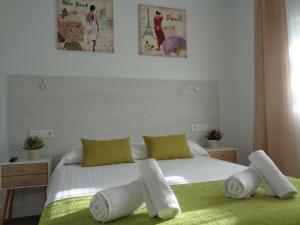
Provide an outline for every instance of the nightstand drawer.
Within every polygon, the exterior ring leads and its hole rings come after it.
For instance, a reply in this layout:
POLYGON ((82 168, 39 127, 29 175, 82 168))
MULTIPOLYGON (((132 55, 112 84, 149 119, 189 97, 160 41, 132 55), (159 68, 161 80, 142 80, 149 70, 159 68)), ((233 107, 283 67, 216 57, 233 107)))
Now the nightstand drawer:
POLYGON ((233 158, 229 159, 224 159, 224 161, 225 161, 233 163, 237 163, 237 159, 236 158, 233 158))
POLYGON ((48 173, 48 163, 38 163, 34 164, 29 164, 11 165, 5 165, 0 168, 2 168, 1 171, 2 177, 6 177, 20 175, 39 174, 44 174, 48 173))
POLYGON ((236 150, 228 150, 226 151, 213 151, 209 152, 209 154, 211 157, 223 160, 224 159, 236 159, 236 150))
POLYGON ((43 185, 47 185, 48 183, 48 174, 39 174, 37 175, 30 175, 18 176, 2 177, 2 188, 12 188, 30 186, 43 185))
POLYGON ((38 188, 44 190, 45 199, 47 196, 47 192, 48 180, 50 176, 52 164, 52 157, 44 157, 36 160, 20 159, 14 162, 6 162, 0 163, 1 169, 1 173, 0 177, 1 181, 0 184, 0 188, 6 189, 6 198, 3 209, 3 220, 0 219, 0 224, 10 224, 5 222, 11 219, 14 198, 16 188, 17 189, 24 189, 31 188, 29 189, 38 188))

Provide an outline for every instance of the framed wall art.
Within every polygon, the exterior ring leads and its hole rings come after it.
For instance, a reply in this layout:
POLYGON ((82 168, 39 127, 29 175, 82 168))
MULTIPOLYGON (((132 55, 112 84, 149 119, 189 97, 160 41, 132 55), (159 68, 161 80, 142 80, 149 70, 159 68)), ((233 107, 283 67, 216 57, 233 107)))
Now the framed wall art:
POLYGON ((57 48, 60 50, 71 50, 95 52, 107 52, 111 53, 114 52, 114 28, 113 5, 113 0, 83 0, 79 1, 73 0, 57 0, 57 48))
POLYGON ((138 5, 139 23, 139 51, 140 55, 157 56, 178 57, 187 58, 186 17, 186 10, 182 9, 169 8, 156 6, 146 5, 138 5))

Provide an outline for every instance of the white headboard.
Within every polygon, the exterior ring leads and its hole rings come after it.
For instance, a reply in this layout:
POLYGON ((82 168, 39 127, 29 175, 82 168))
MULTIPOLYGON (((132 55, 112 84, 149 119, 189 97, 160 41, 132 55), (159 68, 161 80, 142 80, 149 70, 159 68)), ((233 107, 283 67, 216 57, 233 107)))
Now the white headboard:
POLYGON ((203 143, 203 132, 191 132, 191 124, 208 124, 211 128, 219 126, 219 100, 218 83, 214 81, 194 81, 172 80, 105 78, 44 76, 48 85, 47 90, 40 90, 39 85, 41 76, 10 75, 8 79, 8 127, 10 150, 10 156, 20 156, 25 153, 20 148, 29 129, 53 129, 55 133, 54 139, 46 140, 46 147, 42 154, 58 157, 69 148, 80 143, 80 137, 101 138, 107 138, 128 136, 139 138, 143 135, 162 135, 183 132, 187 134, 189 138, 203 143))

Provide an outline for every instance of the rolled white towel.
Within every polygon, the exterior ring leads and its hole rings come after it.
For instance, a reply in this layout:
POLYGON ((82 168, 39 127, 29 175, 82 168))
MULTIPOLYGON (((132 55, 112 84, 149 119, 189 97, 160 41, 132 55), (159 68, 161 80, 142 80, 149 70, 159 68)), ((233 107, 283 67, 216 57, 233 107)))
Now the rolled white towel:
POLYGON ((232 175, 226 179, 224 183, 223 190, 225 197, 229 197, 238 199, 249 198, 254 194, 256 193, 260 185, 260 178, 256 171, 250 167, 244 171, 232 175))
POLYGON ((145 185, 145 188, 143 193, 147 208, 149 209, 148 213, 150 217, 157 216, 163 219, 168 219, 173 218, 181 212, 179 204, 175 195, 166 180, 163 176, 162 172, 156 160, 152 159, 148 159, 141 163, 140 167, 141 177, 145 185))
POLYGON ((261 179, 266 189, 266 194, 269 196, 276 196, 280 198, 289 198, 293 197, 297 194, 297 190, 281 172, 274 163, 264 151, 260 150, 254 152, 249 156, 249 160, 252 162, 251 166, 255 168, 258 172, 261 179))
POLYGON ((155 209, 149 194, 148 190, 146 189, 146 185, 143 179, 143 178, 140 177, 139 179, 141 186, 142 191, 144 200, 147 208, 148 214, 150 217, 154 217, 158 214, 157 213, 155 209))
POLYGON ((267 184, 265 179, 262 176, 259 171, 253 164, 252 162, 250 165, 250 167, 254 170, 255 170, 259 177, 261 181, 262 182, 267 196, 276 196, 273 192, 269 185, 267 184))
POLYGON ((142 205, 143 201, 143 196, 141 188, 140 180, 136 180, 126 185, 124 185, 110 188, 99 192, 94 195, 90 203, 89 208, 92 215, 95 220, 101 222, 108 222, 128 215, 132 213, 142 205))

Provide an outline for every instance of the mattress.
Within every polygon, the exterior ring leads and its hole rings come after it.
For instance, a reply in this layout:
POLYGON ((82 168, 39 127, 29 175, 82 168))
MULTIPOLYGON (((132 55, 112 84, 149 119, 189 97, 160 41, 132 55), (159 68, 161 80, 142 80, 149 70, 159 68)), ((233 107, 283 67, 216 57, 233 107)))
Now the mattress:
MULTIPOLYGON (((234 225, 251 225, 255 224, 276 225, 300 225, 300 194, 292 199, 285 199, 271 198, 266 196, 262 188, 252 198, 240 200, 237 199, 225 198, 222 189, 224 180, 231 174, 245 170, 247 167, 223 161, 201 156, 190 159, 185 159, 158 161, 164 175, 174 192, 180 204, 182 212, 179 216, 171 220, 162 220, 158 218, 149 218, 146 208, 142 207, 130 215, 106 224, 117 225, 155 225, 159 224, 170 225, 181 225, 200 224, 223 225, 229 224, 234 225)), ((144 161, 138 161, 135 163, 83 168, 79 165, 62 165, 54 172, 49 186, 48 199, 40 220, 40 225, 97 225, 100 223, 93 220, 89 210, 89 204, 94 193, 101 190, 130 182, 139 176, 139 164, 144 161)), ((298 190, 300 190, 300 179, 289 178, 298 190)))
MULTIPOLYGON (((63 165, 56 169, 52 176, 48 190, 47 205, 54 201, 76 197, 88 196, 93 195, 97 192, 111 187, 128 183, 139 177, 139 164, 143 162, 141 160, 134 163, 121 164, 93 167, 83 167, 79 164, 67 165, 63 165)), ((247 167, 203 156, 196 156, 191 159, 163 160, 158 162, 166 179, 170 185, 207 182, 208 181, 223 180, 227 178, 228 176, 246 169, 247 167)))

